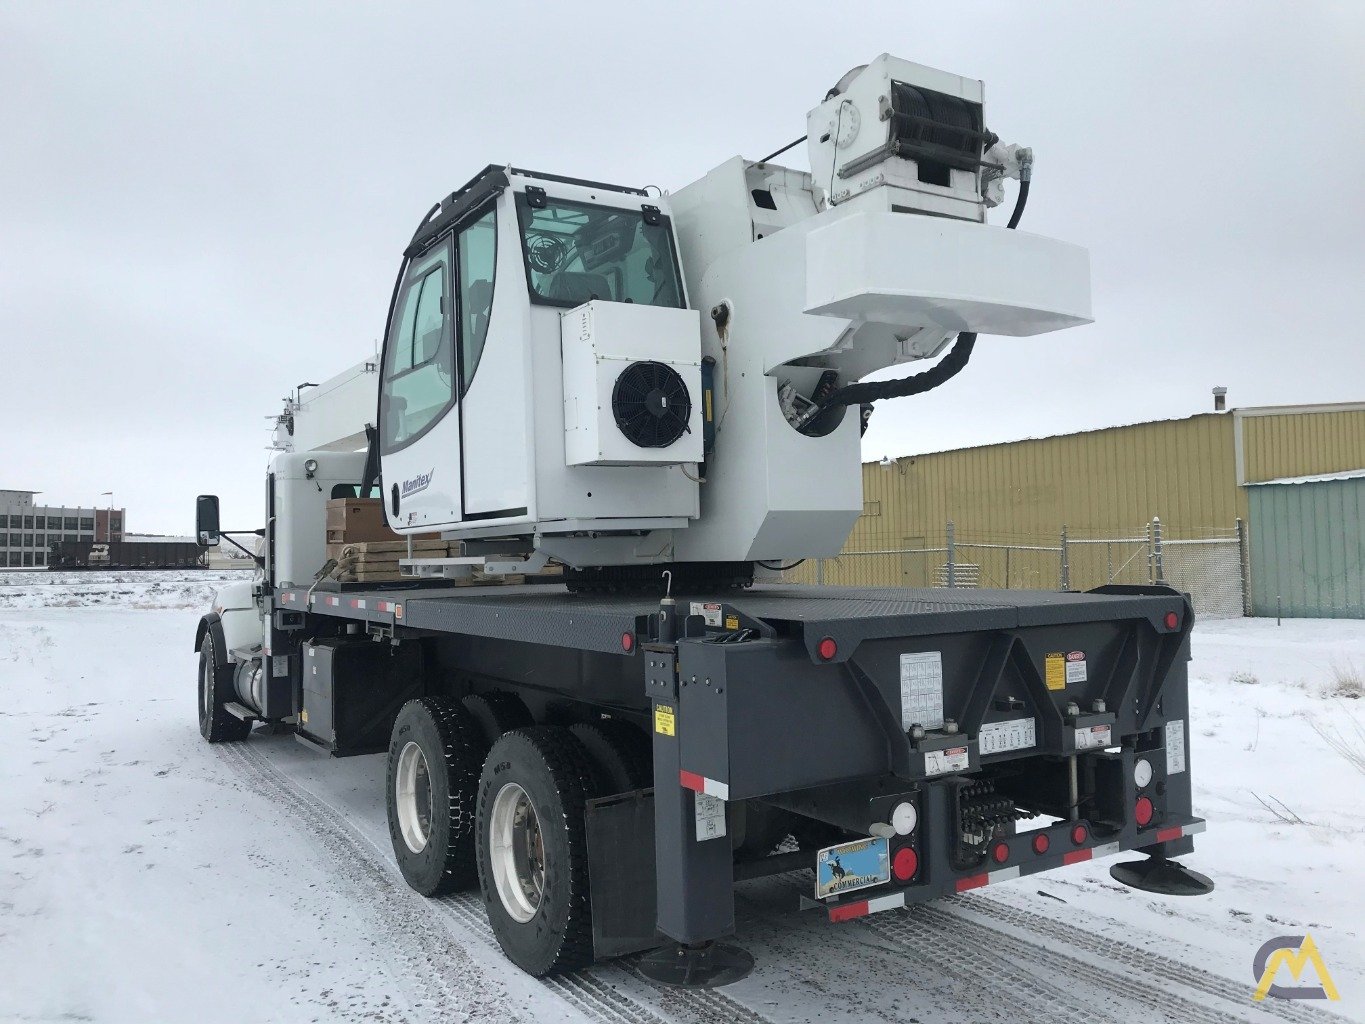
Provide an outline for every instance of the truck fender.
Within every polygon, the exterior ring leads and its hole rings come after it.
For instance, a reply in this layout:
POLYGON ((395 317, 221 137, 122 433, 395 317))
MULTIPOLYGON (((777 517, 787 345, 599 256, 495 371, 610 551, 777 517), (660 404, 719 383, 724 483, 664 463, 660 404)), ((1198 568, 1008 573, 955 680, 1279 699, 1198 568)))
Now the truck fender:
POLYGON ((196 653, 201 651, 205 635, 211 634, 213 639, 216 658, 220 666, 227 664, 227 650, 220 617, 215 613, 209 613, 200 618, 195 637, 194 648, 196 653))

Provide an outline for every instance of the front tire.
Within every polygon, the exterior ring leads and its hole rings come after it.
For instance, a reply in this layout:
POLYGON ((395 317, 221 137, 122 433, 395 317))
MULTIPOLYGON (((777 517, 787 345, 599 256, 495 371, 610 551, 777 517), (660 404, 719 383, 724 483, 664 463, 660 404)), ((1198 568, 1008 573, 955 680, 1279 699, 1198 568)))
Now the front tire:
POLYGON ((201 645, 198 678, 198 716, 201 735, 210 743, 234 742, 246 739, 250 732, 252 723, 238 718, 227 711, 225 706, 235 695, 232 689, 233 666, 220 666, 217 662, 212 632, 206 632, 201 645))
POLYGON ((507 957, 528 973, 538 976, 585 967, 593 962, 592 926, 584 810, 586 801, 595 795, 595 772, 580 742, 566 730, 554 727, 532 727, 504 734, 492 748, 480 778, 478 809, 478 861, 479 877, 492 930, 507 957))
POLYGON ((475 811, 484 745, 478 727, 458 700, 431 696, 409 701, 400 709, 392 731, 387 764, 387 809, 392 844, 398 866, 409 886, 425 896, 436 896, 471 886, 477 877, 475 862, 475 811))

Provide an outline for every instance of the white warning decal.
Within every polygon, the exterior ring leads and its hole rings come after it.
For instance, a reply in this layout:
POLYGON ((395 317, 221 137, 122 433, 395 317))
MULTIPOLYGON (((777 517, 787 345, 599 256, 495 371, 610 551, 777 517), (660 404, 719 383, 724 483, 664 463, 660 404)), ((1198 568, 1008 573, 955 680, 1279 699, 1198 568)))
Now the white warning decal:
POLYGON ((937 775, 957 771, 966 771, 969 767, 969 752, 966 746, 942 750, 930 751, 925 752, 925 772, 927 776, 937 775))
POLYGON ((1076 728, 1075 733, 1075 748, 1079 750, 1103 748, 1111 746, 1111 727, 1107 725, 1098 725, 1085 728, 1076 728))
POLYGON ((713 626, 718 627, 722 625, 722 604, 713 602, 691 602, 690 611, 691 616, 701 616, 707 626, 713 626))
POLYGON ((1183 720, 1172 720, 1165 725, 1165 735, 1167 774, 1172 775, 1184 772, 1186 768, 1184 735, 1185 731, 1185 724, 1183 720))
POLYGON ((1036 745, 1036 722, 1034 718, 1021 718, 1004 721, 986 723, 981 726, 979 737, 979 752, 983 755, 1001 753, 1016 750, 1032 748, 1036 745))
POLYGON ((702 793, 695 793, 695 809, 696 841, 700 842, 726 836, 726 803, 717 797, 702 793))
POLYGON ((943 679, 942 654, 938 651, 900 654, 900 675, 902 728, 907 730, 916 723, 927 729, 941 728, 944 722, 943 679))
POLYGON ((1085 651, 1071 651, 1066 655, 1065 672, 1066 685, 1086 682, 1088 678, 1085 651))

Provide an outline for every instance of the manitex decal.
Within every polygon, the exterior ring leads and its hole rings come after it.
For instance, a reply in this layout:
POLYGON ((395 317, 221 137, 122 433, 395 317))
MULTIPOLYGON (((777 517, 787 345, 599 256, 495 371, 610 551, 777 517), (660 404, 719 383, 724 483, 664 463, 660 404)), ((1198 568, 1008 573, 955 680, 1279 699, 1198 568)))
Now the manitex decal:
POLYGON ((434 474, 434 468, 426 473, 402 482, 401 489, 401 496, 405 498, 425 490, 429 485, 434 474))
POLYGON ((883 883, 890 879, 888 844, 885 838, 876 837, 856 841, 820 850, 817 859, 816 896, 821 899, 883 883))

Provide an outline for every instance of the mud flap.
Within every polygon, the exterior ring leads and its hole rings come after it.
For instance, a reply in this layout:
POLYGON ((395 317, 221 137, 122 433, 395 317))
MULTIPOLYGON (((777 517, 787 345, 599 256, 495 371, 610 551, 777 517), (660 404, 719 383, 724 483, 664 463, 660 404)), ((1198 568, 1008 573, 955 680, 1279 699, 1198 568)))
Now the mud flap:
POLYGON ((589 800, 585 810, 595 955, 598 960, 657 947, 662 940, 656 931, 656 886, 654 808, 653 789, 589 800))

